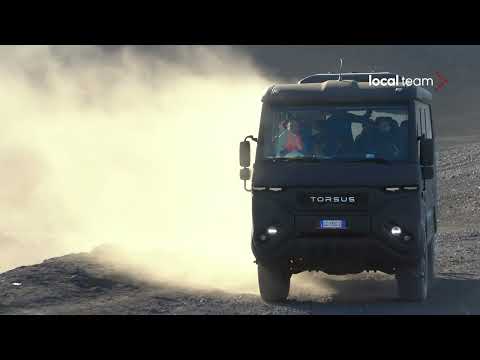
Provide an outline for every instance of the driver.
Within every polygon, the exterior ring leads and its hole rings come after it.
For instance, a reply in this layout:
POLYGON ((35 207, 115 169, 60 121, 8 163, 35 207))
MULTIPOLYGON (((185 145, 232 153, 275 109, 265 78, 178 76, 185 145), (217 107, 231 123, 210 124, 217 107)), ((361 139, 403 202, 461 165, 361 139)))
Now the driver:
POLYGON ((304 148, 303 142, 299 133, 299 128, 298 123, 294 120, 288 120, 286 124, 286 129, 278 136, 277 141, 277 156, 296 155, 302 155, 301 152, 304 148))

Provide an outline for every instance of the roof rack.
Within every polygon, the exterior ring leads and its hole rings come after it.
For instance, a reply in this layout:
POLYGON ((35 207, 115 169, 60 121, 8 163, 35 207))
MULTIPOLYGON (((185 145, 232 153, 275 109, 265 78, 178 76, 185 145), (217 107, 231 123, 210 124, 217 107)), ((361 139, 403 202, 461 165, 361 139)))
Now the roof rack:
POLYGON ((306 77, 300 80, 297 84, 318 83, 324 82, 330 80, 338 80, 340 75, 342 80, 353 80, 359 82, 369 82, 369 76, 380 78, 394 78, 398 75, 393 73, 387 72, 381 72, 359 73, 352 72, 350 73, 332 73, 314 74, 306 77))

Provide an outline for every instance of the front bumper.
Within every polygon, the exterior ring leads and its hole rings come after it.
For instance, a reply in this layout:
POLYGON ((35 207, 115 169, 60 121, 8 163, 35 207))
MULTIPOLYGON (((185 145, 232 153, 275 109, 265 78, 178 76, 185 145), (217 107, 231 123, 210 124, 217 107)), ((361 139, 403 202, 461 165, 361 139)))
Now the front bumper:
POLYGON ((254 193, 252 205, 253 219, 252 250, 258 262, 265 263, 276 263, 293 268, 295 272, 307 270, 319 270, 329 273, 355 273, 367 270, 378 270, 390 273, 397 267, 406 263, 413 263, 418 257, 420 248, 419 237, 422 227, 418 193, 387 193, 379 189, 356 189, 328 190, 329 193, 336 192, 340 194, 366 194, 369 199, 355 207, 309 209, 299 201, 299 195, 306 193, 322 193, 327 191, 308 189, 290 189, 276 194, 264 193, 254 193), (317 228, 319 219, 329 219, 327 218, 345 219, 349 225, 348 230, 326 232, 317 228), (390 234, 391 226, 400 226, 406 234, 411 235, 411 241, 405 243, 390 234), (267 241, 260 241, 261 236, 269 226, 279 227, 278 234, 267 241))
POLYGON ((374 237, 358 236, 345 236, 339 237, 319 236, 317 237, 309 237, 295 238, 272 247, 272 244, 264 244, 252 240, 252 250, 258 262, 277 266, 286 267, 293 273, 314 270, 336 275, 359 273, 368 270, 378 270, 387 273, 394 273, 396 267, 403 264, 412 263, 419 257, 415 246, 392 246, 391 240, 379 239, 374 237))
POLYGON ((258 262, 289 268, 292 273, 296 273, 309 270, 317 270, 334 275, 359 273, 366 270, 378 270, 388 273, 394 273, 396 267, 409 263, 413 264, 418 257, 418 253, 415 246, 406 246, 402 249, 392 247, 390 243, 380 239, 361 236, 355 237, 349 236, 347 237, 310 237, 296 238, 286 242, 273 251, 270 247, 252 240, 252 249, 258 262))

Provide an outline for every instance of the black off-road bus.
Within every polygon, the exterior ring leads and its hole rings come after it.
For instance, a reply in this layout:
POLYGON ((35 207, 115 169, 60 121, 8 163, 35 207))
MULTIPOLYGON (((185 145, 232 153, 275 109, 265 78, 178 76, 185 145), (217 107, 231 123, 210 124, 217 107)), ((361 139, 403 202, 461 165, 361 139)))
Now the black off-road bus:
POLYGON ((369 76, 380 78, 395 78, 395 73, 348 73, 344 74, 318 74, 307 77, 295 84, 276 85, 269 88, 264 96, 258 138, 250 135, 240 144, 240 176, 246 190, 252 193, 252 214, 253 226, 251 246, 257 264, 260 295, 267 302, 285 301, 289 293, 291 275, 306 271, 319 271, 332 275, 356 274, 366 271, 379 271, 396 276, 399 298, 408 301, 425 301, 435 275, 435 237, 437 230, 437 198, 435 149, 431 105, 432 95, 426 88, 411 86, 375 86, 368 84, 369 76), (253 173, 250 169, 250 141, 257 141, 253 173), (251 178, 252 182, 249 189, 247 182, 251 178))

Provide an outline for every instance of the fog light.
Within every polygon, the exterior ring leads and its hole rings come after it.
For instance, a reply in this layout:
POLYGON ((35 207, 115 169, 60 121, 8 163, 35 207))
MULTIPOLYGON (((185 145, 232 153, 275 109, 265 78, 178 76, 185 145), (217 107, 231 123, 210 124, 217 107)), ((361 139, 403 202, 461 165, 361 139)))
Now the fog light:
POLYGON ((265 241, 267 239, 266 235, 263 234, 259 236, 259 238, 261 241, 265 241))
POLYGON ((404 235, 403 239, 405 243, 406 242, 408 242, 413 238, 409 235, 404 235))
POLYGON ((278 229, 276 227, 272 226, 271 226, 267 228, 267 234, 271 236, 273 236, 277 234, 278 233, 278 229))
POLYGON ((398 236, 402 234, 402 231, 400 227, 396 226, 395 226, 391 228, 391 234, 394 236, 398 236))

